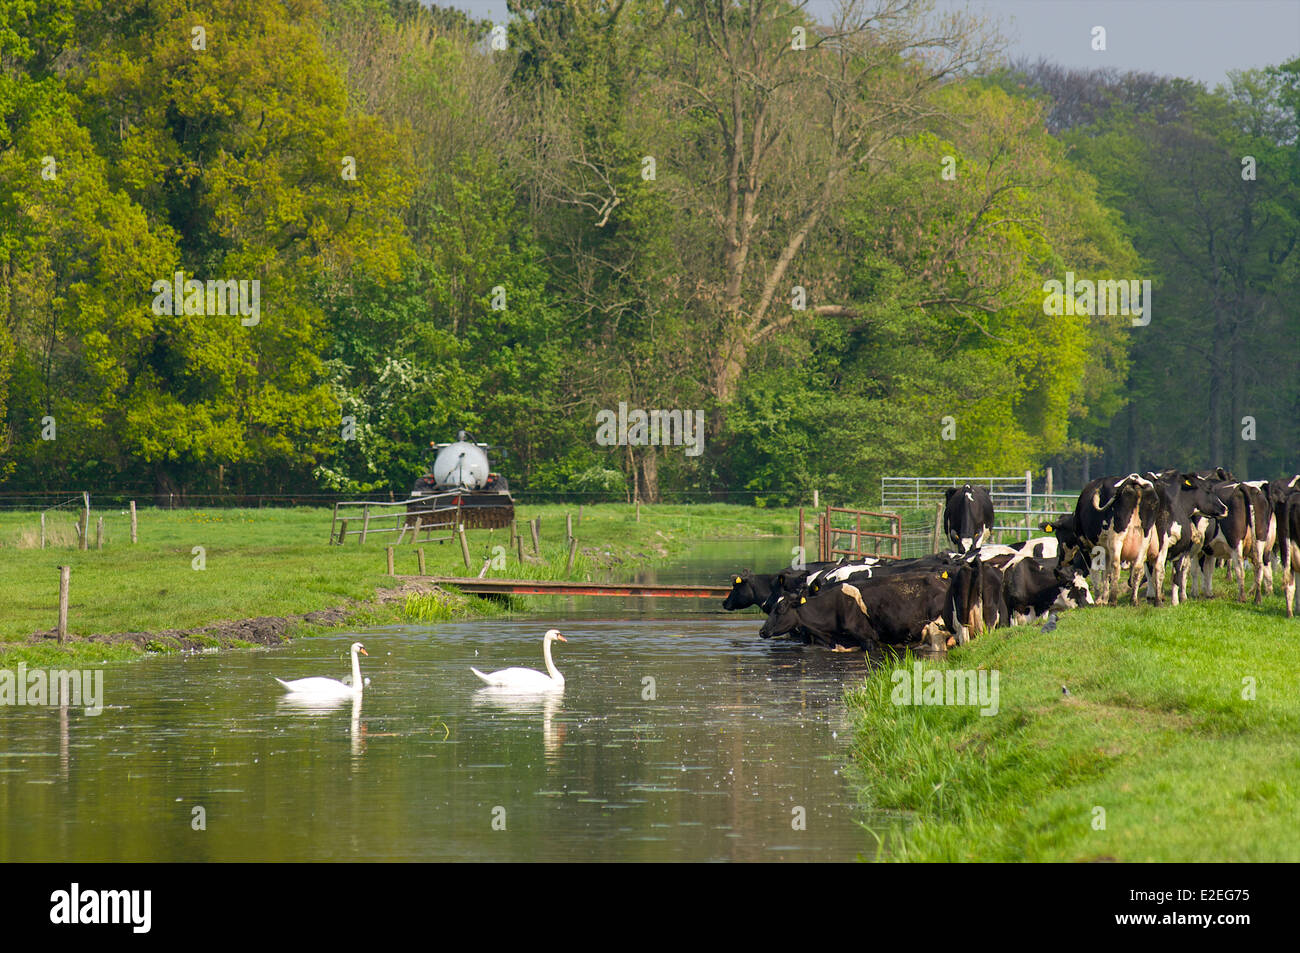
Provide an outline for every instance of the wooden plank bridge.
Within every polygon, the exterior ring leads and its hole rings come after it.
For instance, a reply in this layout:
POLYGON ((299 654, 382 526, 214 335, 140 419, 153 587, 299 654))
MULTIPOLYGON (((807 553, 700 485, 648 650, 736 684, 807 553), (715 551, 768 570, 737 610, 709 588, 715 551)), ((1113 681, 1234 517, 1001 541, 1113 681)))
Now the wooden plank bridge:
POLYGON ((730 586, 674 585, 635 583, 600 583, 565 581, 471 578, 433 576, 421 578, 436 584, 454 586, 464 592, 474 594, 536 594, 684 598, 711 599, 724 599, 731 590, 730 586))

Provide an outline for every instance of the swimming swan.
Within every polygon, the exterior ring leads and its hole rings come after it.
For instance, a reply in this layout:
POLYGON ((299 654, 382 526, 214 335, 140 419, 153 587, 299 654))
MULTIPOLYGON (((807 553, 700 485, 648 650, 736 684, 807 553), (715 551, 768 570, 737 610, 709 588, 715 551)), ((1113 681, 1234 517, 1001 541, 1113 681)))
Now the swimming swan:
POLYGON ((471 667, 474 673, 489 685, 521 692, 538 692, 563 690, 565 683, 564 677, 555 666, 552 659, 551 646, 554 641, 568 642, 558 630, 551 629, 544 634, 543 651, 547 673, 520 667, 514 667, 487 674, 471 667))
POLYGON ((275 679, 285 690, 295 695, 317 698, 345 698, 361 694, 364 686, 360 674, 358 653, 368 655, 362 643, 356 642, 351 645, 351 661, 352 665, 351 684, 330 678, 316 677, 287 681, 275 679))

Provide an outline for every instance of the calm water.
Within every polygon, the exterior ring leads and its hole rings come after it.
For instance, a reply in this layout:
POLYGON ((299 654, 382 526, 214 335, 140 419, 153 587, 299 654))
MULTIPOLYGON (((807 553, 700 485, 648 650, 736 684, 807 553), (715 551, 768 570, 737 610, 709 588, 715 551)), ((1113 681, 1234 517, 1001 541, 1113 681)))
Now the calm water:
MULTIPOLYGON (((151 659, 104 668, 104 714, 25 708, 0 709, 0 860, 851 860, 872 849, 844 774, 850 731, 841 697, 844 685, 863 677, 862 657, 763 642, 757 614, 681 613, 681 607, 592 599, 559 604, 542 618, 393 627, 305 640, 281 649, 151 659), (540 635, 553 624, 571 640, 555 649, 568 686, 561 697, 505 698, 483 691, 468 666, 489 670, 516 665, 541 668, 540 635), (320 710, 289 707, 272 677, 340 676, 348 670, 347 649, 355 637, 366 643, 362 674, 372 680, 361 703, 320 710), (206 812, 206 830, 193 830, 195 806, 206 812), (797 808, 806 819, 806 830, 794 829, 797 808)), ((780 565, 788 546, 768 544, 757 559, 746 559, 746 551, 721 546, 661 573, 660 580, 711 582, 738 565, 780 565)))

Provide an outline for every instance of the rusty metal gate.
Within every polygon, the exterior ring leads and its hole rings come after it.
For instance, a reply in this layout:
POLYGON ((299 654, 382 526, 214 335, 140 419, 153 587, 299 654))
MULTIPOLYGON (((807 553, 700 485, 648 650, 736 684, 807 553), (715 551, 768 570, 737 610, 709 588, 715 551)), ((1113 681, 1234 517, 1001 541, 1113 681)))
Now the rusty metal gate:
POLYGON ((819 561, 833 561, 842 556, 858 557, 871 556, 893 559, 901 558, 901 516, 891 513, 883 513, 839 507, 828 506, 819 517, 819 561), (869 528, 863 529, 864 518, 869 528))

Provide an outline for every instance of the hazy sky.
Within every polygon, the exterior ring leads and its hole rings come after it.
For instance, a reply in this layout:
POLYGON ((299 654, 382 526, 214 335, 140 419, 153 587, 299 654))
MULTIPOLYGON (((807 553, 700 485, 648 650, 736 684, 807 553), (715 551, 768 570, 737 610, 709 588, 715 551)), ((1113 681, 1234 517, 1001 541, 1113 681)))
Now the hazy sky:
MULTIPOLYGON (((1226 71, 1275 64, 1300 55, 1300 0, 1051 0, 936 0, 936 9, 969 9, 997 21, 1008 42, 1008 56, 1040 56, 1073 68, 1104 66, 1176 75, 1203 81, 1212 87, 1225 79, 1226 71), (1107 52, 1091 51, 1091 29, 1098 24, 1107 29, 1107 52)), ((506 0, 448 0, 443 5, 456 6, 482 18, 502 22, 506 16, 506 0)), ((814 15, 825 15, 836 6, 835 0, 810 0, 809 7, 814 15)))

